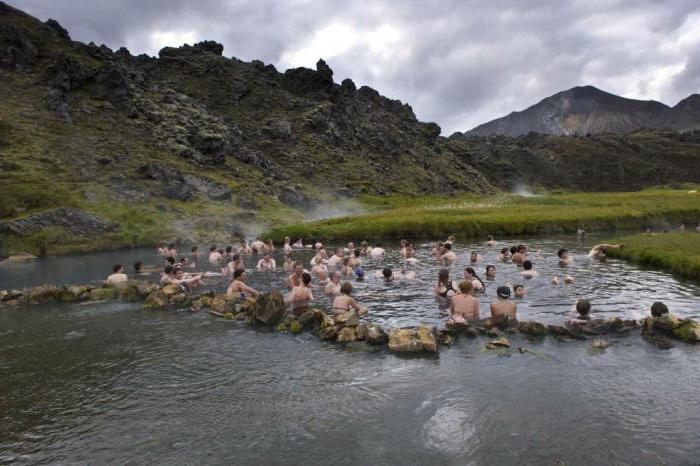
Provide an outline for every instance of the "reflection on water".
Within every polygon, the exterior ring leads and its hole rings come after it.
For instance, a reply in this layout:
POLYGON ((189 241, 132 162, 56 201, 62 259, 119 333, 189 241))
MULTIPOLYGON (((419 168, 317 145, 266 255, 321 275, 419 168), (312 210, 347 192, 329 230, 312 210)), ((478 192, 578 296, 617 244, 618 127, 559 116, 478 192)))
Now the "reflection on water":
MULTIPOLYGON (((202 313, 141 311, 138 304, 111 302, 0 310, 0 463, 81 463, 258 464, 409 464, 422 463, 553 464, 558 460, 571 464, 694 464, 700 449, 699 347, 680 344, 670 351, 659 351, 636 336, 619 338, 606 351, 589 351, 588 343, 530 342, 513 335, 513 347, 526 346, 539 354, 498 355, 483 351, 483 339, 463 339, 436 357, 416 358, 349 352, 305 334, 294 336, 258 331, 202 313)), ((544 321, 561 321, 577 296, 588 296, 602 315, 636 316, 658 298, 680 314, 698 316, 699 285, 621 262, 591 263, 584 256, 590 245, 551 240, 532 240, 534 263, 544 277, 525 282, 530 295, 519 304, 520 314, 544 321), (575 252, 574 285, 550 286, 548 277, 560 271, 554 254, 561 244, 575 252)), ((393 326, 445 318, 429 291, 440 267, 427 256, 428 246, 421 245, 417 282, 389 286, 374 278, 357 284, 359 301, 369 306, 373 319, 393 326)), ((129 263, 139 258, 156 263, 150 251, 138 250, 58 259, 0 271, 0 289, 47 282, 83 282, 104 277, 113 262, 129 263)), ((488 283, 481 311, 485 311, 497 284, 520 281, 515 266, 499 263, 496 284, 488 283)), ((252 285, 261 289, 284 286, 284 272, 266 275, 252 274, 252 285)), ((365 264, 370 271, 402 262, 392 251, 384 263, 365 264)), ((457 248, 460 262, 451 268, 454 276, 465 266, 467 246, 457 248)), ((492 262, 498 248, 473 247, 492 262)), ((227 283, 212 284, 221 291, 227 283)), ((482 274, 486 262, 476 267, 482 274)))

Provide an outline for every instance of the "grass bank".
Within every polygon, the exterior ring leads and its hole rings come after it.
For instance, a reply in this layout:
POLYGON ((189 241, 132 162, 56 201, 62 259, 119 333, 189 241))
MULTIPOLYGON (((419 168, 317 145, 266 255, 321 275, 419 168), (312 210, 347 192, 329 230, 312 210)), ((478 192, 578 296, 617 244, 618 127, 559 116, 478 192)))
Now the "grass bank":
POLYGON ((268 232, 268 236, 281 241, 285 236, 323 239, 327 241, 348 240, 372 240, 405 238, 420 239, 434 239, 453 234, 459 238, 482 237, 492 234, 498 237, 530 234, 575 232, 579 228, 589 231, 598 231, 673 228, 682 223, 695 225, 700 219, 700 197, 695 186, 683 186, 683 189, 653 189, 631 192, 567 193, 525 197, 505 194, 484 197, 461 195, 449 198, 435 196, 410 198, 399 196, 365 198, 361 200, 372 211, 368 214, 281 226, 268 232))
POLYGON ((612 242, 619 242, 625 244, 623 249, 608 251, 608 255, 641 264, 670 271, 682 276, 700 280, 700 233, 694 232, 681 232, 650 234, 639 234, 615 238, 612 242))

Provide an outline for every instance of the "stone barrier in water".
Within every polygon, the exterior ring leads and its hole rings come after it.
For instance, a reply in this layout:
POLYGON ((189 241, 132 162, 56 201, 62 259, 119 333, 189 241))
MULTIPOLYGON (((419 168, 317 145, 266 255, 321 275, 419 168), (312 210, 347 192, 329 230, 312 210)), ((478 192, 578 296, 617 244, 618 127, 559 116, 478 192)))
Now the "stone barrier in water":
MULTIPOLYGON (((562 341, 585 340, 591 337, 624 335, 640 328, 640 322, 618 318, 592 320, 588 322, 564 326, 543 324, 535 321, 509 321, 495 322, 487 318, 478 323, 451 324, 440 330, 435 325, 419 325, 415 327, 395 328, 386 330, 377 325, 362 320, 353 312, 330 315, 318 308, 300 307, 289 313, 282 294, 277 291, 263 294, 257 299, 241 299, 211 292, 192 294, 179 284, 160 287, 150 282, 129 280, 124 286, 118 288, 108 285, 66 285, 61 287, 44 285, 22 291, 14 290, 0 290, 0 306, 34 305, 83 301, 119 300, 133 302, 142 301, 144 310, 168 310, 189 309, 196 312, 205 310, 218 317, 243 321, 248 325, 268 328, 280 332, 299 333, 306 330, 324 341, 337 342, 348 346, 361 344, 364 350, 374 350, 386 347, 394 353, 437 353, 441 346, 451 346, 459 336, 471 338, 482 336, 490 338, 484 348, 493 349, 511 346, 506 335, 520 333, 532 341, 549 336, 562 341)), ((700 323, 668 314, 658 317, 648 317, 641 322, 642 337, 660 348, 672 347, 671 339, 693 344, 700 341, 700 323)), ((594 347, 603 349, 611 343, 598 339, 593 342, 594 347)))

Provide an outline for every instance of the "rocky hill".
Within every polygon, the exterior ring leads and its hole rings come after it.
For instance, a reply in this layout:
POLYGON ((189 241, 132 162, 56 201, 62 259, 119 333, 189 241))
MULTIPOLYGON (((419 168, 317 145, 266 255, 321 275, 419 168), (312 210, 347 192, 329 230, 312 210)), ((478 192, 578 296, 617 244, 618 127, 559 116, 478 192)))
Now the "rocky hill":
MULTIPOLYGON (((127 50, 77 42, 54 20, 42 22, 0 1, 0 254, 25 249, 52 252, 118 247, 133 244, 148 244, 167 238, 228 241, 233 233, 254 231, 273 223, 299 221, 313 208, 367 195, 490 192, 524 183, 547 188, 623 190, 673 182, 700 181, 700 138, 697 133, 651 132, 596 138, 539 137, 442 138, 438 124, 418 121, 410 106, 346 79, 337 84, 328 65, 320 59, 315 70, 299 68, 279 72, 273 65, 224 57, 222 45, 210 41, 161 50, 158 57, 134 56, 127 50)), ((682 106, 687 115, 697 113, 697 100, 691 99, 682 106)))
POLYGON ((514 112, 506 116, 481 125, 467 132, 468 136, 486 136, 496 134, 511 136, 525 135, 531 132, 560 135, 579 135, 609 133, 626 133, 644 128, 673 129, 680 131, 700 129, 700 95, 694 94, 678 103, 675 107, 669 107, 659 102, 628 99, 602 91, 592 86, 585 86, 570 89, 546 98, 540 102, 520 112, 514 112))

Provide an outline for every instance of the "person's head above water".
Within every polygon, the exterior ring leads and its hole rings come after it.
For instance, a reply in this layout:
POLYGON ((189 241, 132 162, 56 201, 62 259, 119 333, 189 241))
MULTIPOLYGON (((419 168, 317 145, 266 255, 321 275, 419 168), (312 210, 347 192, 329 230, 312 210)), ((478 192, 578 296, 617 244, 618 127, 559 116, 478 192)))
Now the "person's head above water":
POLYGON ((211 245, 209 249, 210 253, 212 253, 216 251, 217 250, 217 246, 215 245, 211 245))
POLYGON ((304 269, 303 264, 299 263, 295 263, 294 271, 297 276, 300 276, 304 271, 304 269))
POLYGON ((233 261, 239 261, 240 259, 240 254, 237 253, 233 255, 232 258, 233 261))
POLYGON ((519 298, 525 296, 525 289, 523 285, 517 284, 513 286, 514 296, 519 298))
POLYGON ((500 252, 501 255, 505 255, 509 253, 510 251, 511 250, 507 247, 503 247, 500 252))
POLYGON ((175 261, 175 259, 171 256, 166 258, 166 262, 167 262, 172 265, 174 265, 175 261))
POLYGON ((452 249, 452 243, 448 243, 450 242, 446 243, 445 243, 444 247, 447 251, 451 251, 452 249))
POLYGON ((562 259, 568 254, 568 250, 563 248, 558 250, 557 255, 560 259, 562 259))
POLYGON ((307 286, 311 283, 312 278, 310 274, 305 272, 303 274, 302 272, 301 280, 304 285, 307 286))
POLYGON ((164 271, 164 272, 166 275, 170 275, 172 274, 174 269, 173 266, 169 264, 170 265, 165 266, 164 271))
POLYGON ((239 279, 245 279, 245 269, 241 268, 235 270, 233 276, 234 280, 239 279))
POLYGON ((392 269, 388 267, 385 267, 382 271, 382 275, 383 275, 385 279, 391 279, 393 275, 392 269))
POLYGON ((136 261, 133 266, 136 273, 141 272, 141 270, 143 266, 143 262, 139 260, 140 261, 136 261))
POLYGON ((473 290, 473 286, 472 282, 468 280, 463 281, 459 283, 459 288, 462 294, 469 294, 473 290))
POLYGON ((340 273, 336 272, 333 272, 331 276, 331 281, 336 284, 339 283, 340 279, 340 273))
POLYGON ((515 254, 517 251, 517 246, 513 245, 515 246, 511 246, 509 250, 510 250, 511 254, 515 254))
POLYGON ((229 254, 231 253, 233 248, 230 245, 226 247, 225 250, 226 253, 229 254))
POLYGON ((340 292, 345 295, 350 295, 352 292, 352 285, 348 282, 344 282, 342 286, 341 285, 340 292))
POLYGON ((497 288, 497 295, 498 297, 503 299, 507 299, 510 297, 511 293, 510 288, 507 286, 501 286, 497 288))
POLYGON ((652 304, 651 309, 651 313, 652 317, 659 317, 670 312, 667 306, 662 302, 657 301, 652 304))
POLYGON ((120 264, 115 264, 113 267, 113 271, 114 273, 118 273, 123 272, 123 266, 120 264))
POLYGON ((359 267, 355 268, 353 272, 354 272, 358 279, 360 279, 364 277, 365 273, 364 269, 362 267, 359 267))
POLYGON ((527 271, 527 270, 531 270, 533 267, 533 265, 531 261, 527 260, 523 262, 523 269, 527 271))
POLYGON ((191 253, 195 254, 196 252, 197 254, 198 248, 197 246, 193 246, 191 249, 191 253))
POLYGON ((587 299, 578 299, 575 307, 578 314, 582 316, 588 316, 591 310, 591 304, 589 300, 587 299))
POLYGON ((493 265, 487 265, 485 271, 487 277, 491 278, 495 277, 496 273, 496 267, 493 265))

